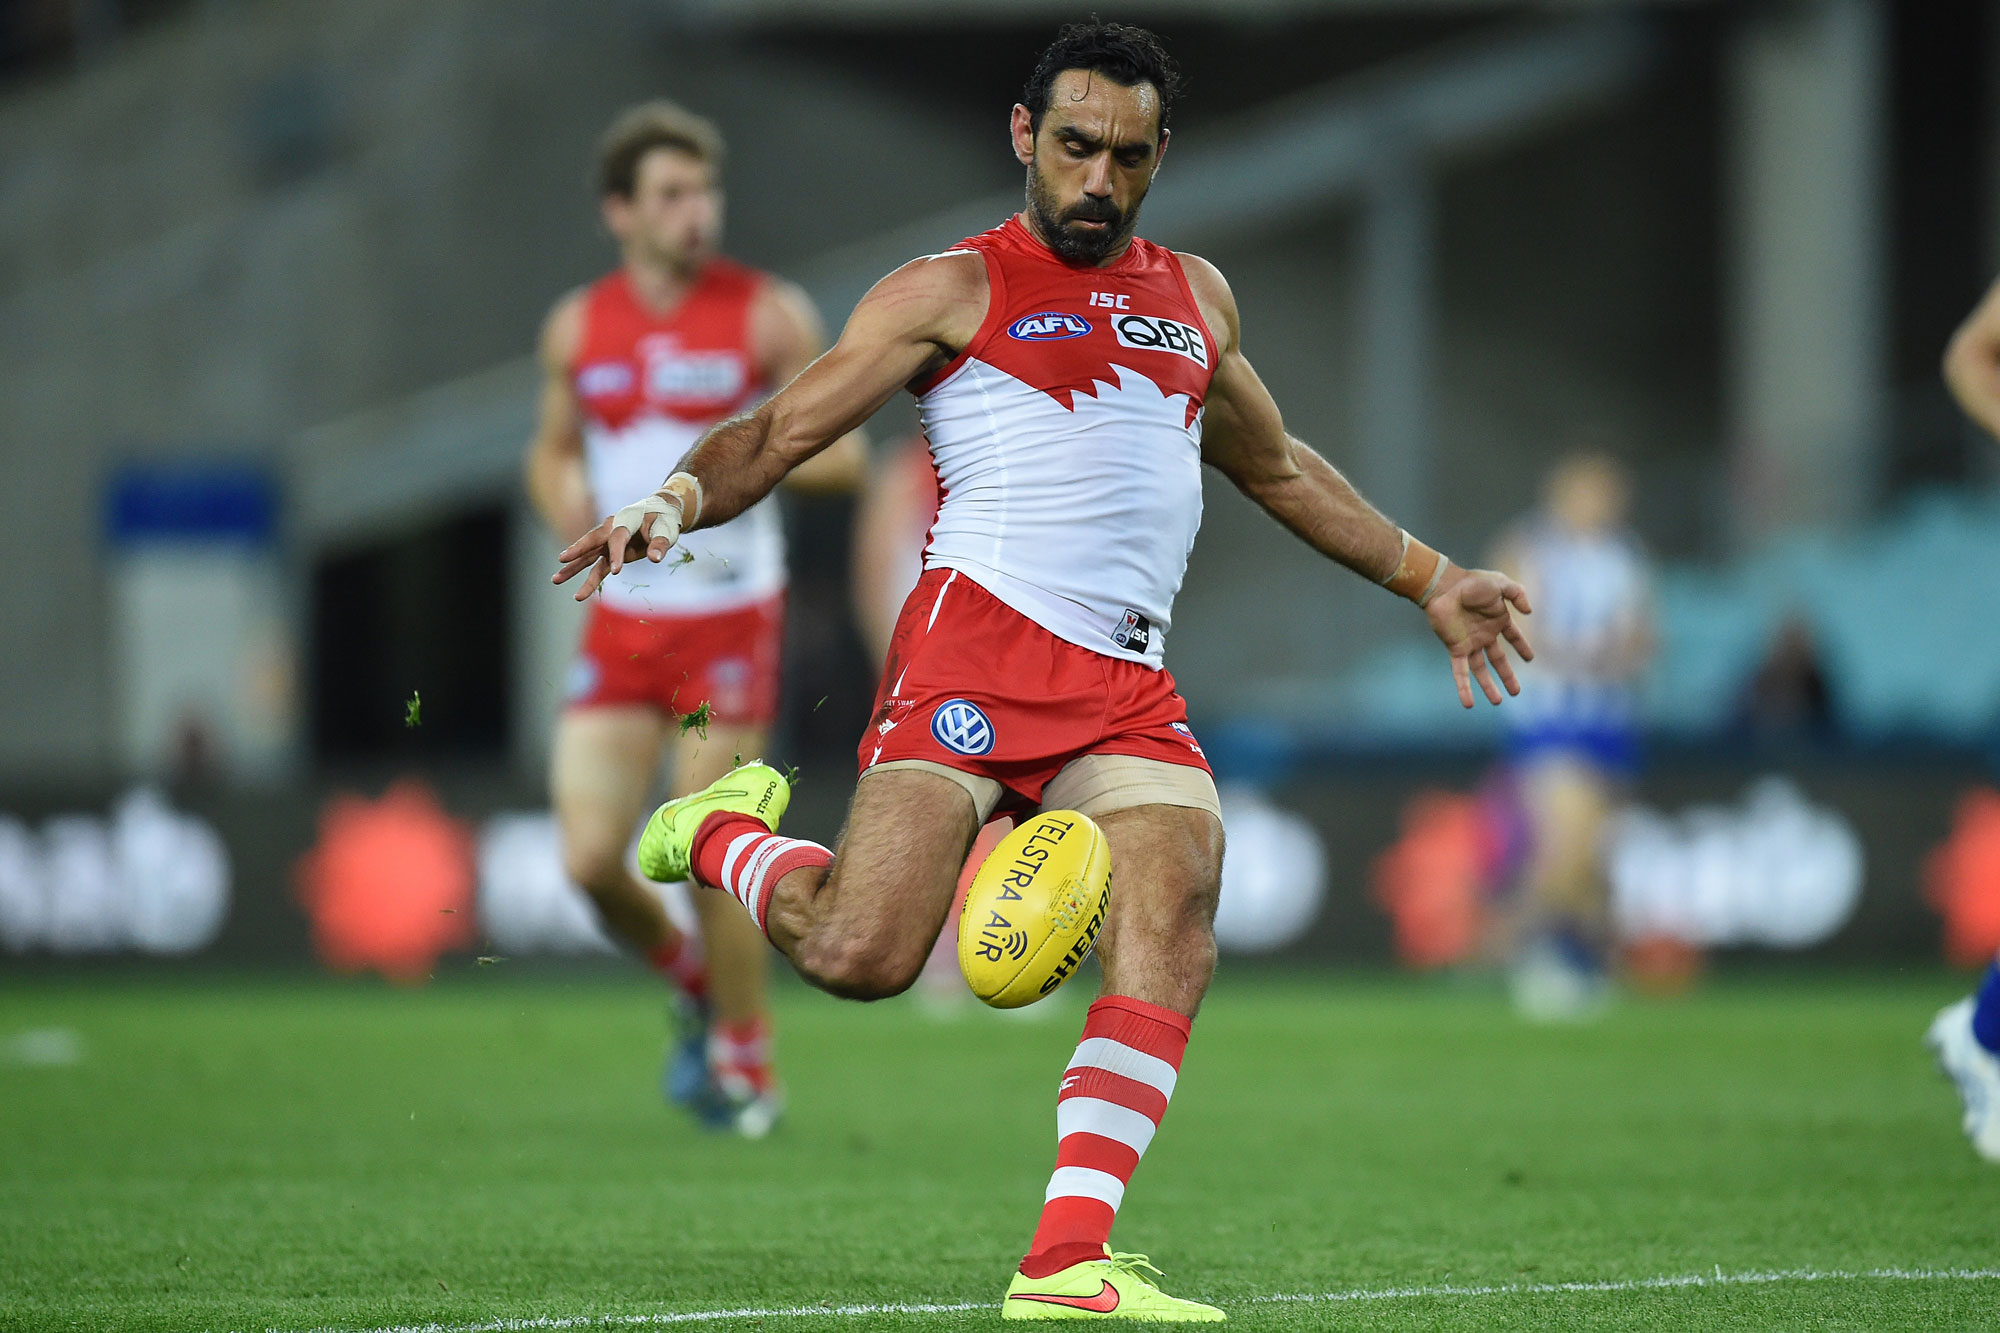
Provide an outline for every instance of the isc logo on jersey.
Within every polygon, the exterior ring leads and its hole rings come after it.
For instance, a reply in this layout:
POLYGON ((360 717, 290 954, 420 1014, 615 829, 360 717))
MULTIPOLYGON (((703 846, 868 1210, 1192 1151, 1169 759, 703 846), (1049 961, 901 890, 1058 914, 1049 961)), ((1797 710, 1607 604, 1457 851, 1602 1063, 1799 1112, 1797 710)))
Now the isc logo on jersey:
POLYGON ((1092 325, 1081 317, 1063 312, 1046 311, 1026 316, 1013 322, 1008 329, 1008 335, 1014 339, 1026 341, 1045 341, 1066 339, 1084 336, 1092 331, 1092 325))
POLYGON ((1004 838, 983 862, 967 892, 959 923, 958 948, 961 969, 973 993, 990 1006, 1009 1009, 1027 1005, 1054 991, 1078 970, 1090 953, 1108 911, 1112 873, 1108 842, 1095 822, 1075 811, 1048 811, 1029 820, 1004 838))
POLYGON ((1205 338, 1201 331, 1187 324, 1162 317, 1129 314, 1117 317, 1112 324, 1118 343, 1126 348, 1167 352, 1182 356, 1205 368, 1209 365, 1205 338))

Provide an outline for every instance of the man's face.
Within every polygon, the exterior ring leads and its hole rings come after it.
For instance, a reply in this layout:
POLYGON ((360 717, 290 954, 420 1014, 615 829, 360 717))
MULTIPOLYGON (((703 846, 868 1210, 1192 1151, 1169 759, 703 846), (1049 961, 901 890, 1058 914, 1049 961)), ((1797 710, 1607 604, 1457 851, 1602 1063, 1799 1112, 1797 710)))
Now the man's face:
POLYGON ((1073 264, 1096 265, 1122 254, 1132 235, 1139 210, 1166 147, 1167 134, 1159 128, 1159 94, 1149 82, 1127 88, 1093 71, 1069 70, 1058 75, 1038 133, 1031 133, 1028 109, 1017 103, 1013 113, 1013 135, 1018 159, 1028 168, 1028 212, 1037 232, 1061 258, 1073 264))
POLYGON ((632 198, 609 195, 602 201, 606 225, 623 248, 647 260, 678 270, 692 269, 714 253, 719 241, 722 218, 722 193, 708 164, 676 148, 657 148, 645 153, 636 166, 632 198))

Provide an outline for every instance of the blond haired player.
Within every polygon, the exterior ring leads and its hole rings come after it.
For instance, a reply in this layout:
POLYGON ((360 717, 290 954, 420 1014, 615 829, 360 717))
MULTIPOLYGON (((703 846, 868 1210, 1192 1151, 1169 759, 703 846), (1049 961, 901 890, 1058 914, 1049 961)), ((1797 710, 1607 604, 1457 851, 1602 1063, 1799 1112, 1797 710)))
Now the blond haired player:
MULTIPOLYGON (((551 785, 567 873, 589 894, 604 922, 677 986, 688 1016, 687 1033, 665 1076, 668 1094, 707 1121, 755 1137, 768 1132, 780 1109, 766 996, 767 951, 753 925, 719 892, 694 890, 706 954, 672 926, 656 893, 633 879, 625 855, 664 752, 670 755, 674 791, 697 791, 725 771, 738 753, 759 753, 776 712, 786 576, 780 516, 765 502, 690 538, 675 564, 649 569, 647 577, 604 587, 587 623, 554 739, 551 785)), ((818 316, 797 287, 720 257, 722 140, 712 124, 668 102, 630 108, 607 130, 596 161, 602 220, 620 248, 618 269, 556 303, 540 335, 544 377, 538 421, 527 462, 527 491, 546 522, 565 539, 589 528, 599 514, 653 481, 715 422, 753 407, 805 367, 824 347, 818 316)), ((859 479, 864 449, 849 437, 792 476, 795 485, 850 487, 859 479)))
POLYGON ((1125 1189, 1164 1116, 1217 954, 1212 928, 1223 846, 1214 784, 1163 656, 1174 600, 1199 521, 1204 461, 1318 551, 1420 604, 1446 648, 1466 708, 1475 681, 1494 703, 1516 685, 1503 640, 1529 652, 1511 611, 1528 609, 1522 587, 1499 574, 1461 569, 1380 516, 1326 461, 1290 434, 1248 360, 1234 297, 1214 266, 1133 236, 1138 211, 1164 153, 1178 75, 1157 38, 1139 28, 1096 22, 1065 27, 1042 56, 1010 118, 1013 150, 1027 173, 1027 207, 992 230, 894 271, 861 300, 834 348, 757 411, 711 430, 658 492, 609 517, 566 551, 558 582, 583 574, 582 595, 627 566, 650 577, 676 542, 732 517, 903 389, 915 392, 944 496, 919 582, 895 632, 874 719, 858 747, 862 772, 838 853, 774 832, 787 792, 780 774, 756 764, 656 813, 640 843, 640 866, 658 878, 686 872, 731 891, 806 979, 838 995, 877 999, 909 987, 937 935, 973 834, 995 808, 1066 808, 1092 816, 1108 840, 1117 883, 1097 948, 1103 985, 1057 1090, 1058 1154, 1035 1235, 1002 1300, 1006 1319, 1221 1320, 1221 1310, 1161 1292, 1144 1257, 1110 1252, 1107 1242, 1125 1189))
POLYGON ((1574 1020, 1595 1014, 1607 995, 1608 889, 1600 859, 1604 829, 1641 765, 1639 691, 1653 648, 1650 562, 1625 521, 1631 488, 1624 469, 1608 454, 1582 450, 1560 460, 1545 480, 1542 506, 1508 533, 1493 561, 1534 590, 1539 658, 1522 676, 1522 694, 1507 719, 1507 764, 1528 816, 1530 849, 1513 927, 1511 991, 1522 1014, 1538 1020, 1574 1020))

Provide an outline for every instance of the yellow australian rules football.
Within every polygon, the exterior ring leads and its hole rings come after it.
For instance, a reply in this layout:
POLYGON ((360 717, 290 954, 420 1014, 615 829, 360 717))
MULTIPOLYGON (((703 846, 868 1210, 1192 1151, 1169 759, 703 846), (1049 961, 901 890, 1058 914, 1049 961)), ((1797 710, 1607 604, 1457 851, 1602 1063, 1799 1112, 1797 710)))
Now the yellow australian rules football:
POLYGON ((995 1008, 1021 1008, 1051 993, 1079 969, 1093 947, 1108 910, 1111 887, 1111 859, 1105 835, 1091 819, 1074 811, 1045 811, 1027 820, 1002 840, 981 865, 968 891, 959 922, 958 950, 961 969, 974 995, 995 1008))

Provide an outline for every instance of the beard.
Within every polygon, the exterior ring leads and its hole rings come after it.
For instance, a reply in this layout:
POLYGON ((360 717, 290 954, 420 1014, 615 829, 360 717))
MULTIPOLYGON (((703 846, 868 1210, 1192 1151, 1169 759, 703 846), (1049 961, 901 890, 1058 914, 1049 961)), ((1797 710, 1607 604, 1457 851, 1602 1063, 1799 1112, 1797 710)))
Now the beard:
POLYGON ((1123 248, 1130 241, 1144 194, 1127 210, 1121 210, 1109 201, 1088 196, 1064 209, 1033 164, 1028 168, 1027 203, 1037 227, 1058 257, 1073 265, 1095 266, 1123 248), (1095 221, 1107 224, 1102 229, 1080 228, 1071 224, 1081 221, 1095 221))

